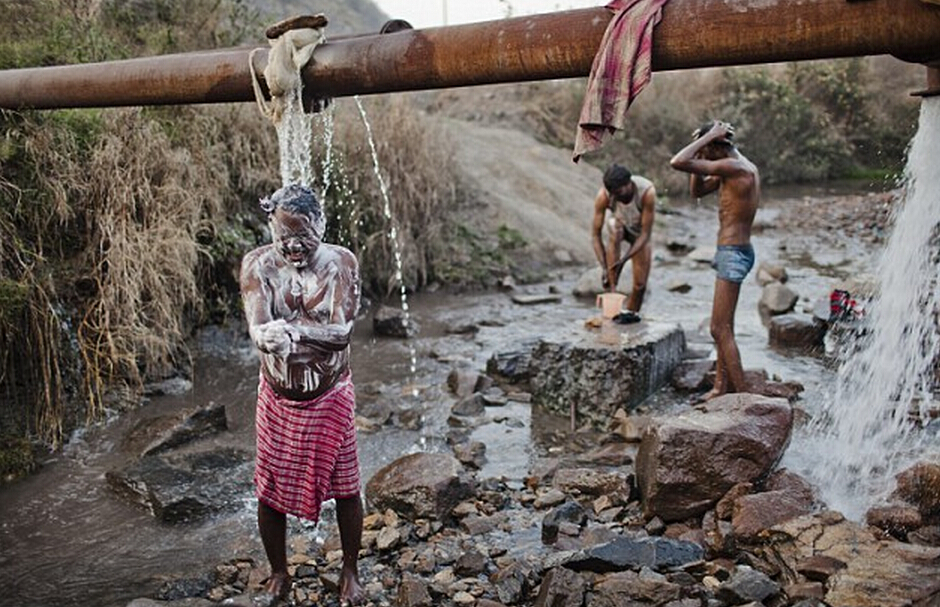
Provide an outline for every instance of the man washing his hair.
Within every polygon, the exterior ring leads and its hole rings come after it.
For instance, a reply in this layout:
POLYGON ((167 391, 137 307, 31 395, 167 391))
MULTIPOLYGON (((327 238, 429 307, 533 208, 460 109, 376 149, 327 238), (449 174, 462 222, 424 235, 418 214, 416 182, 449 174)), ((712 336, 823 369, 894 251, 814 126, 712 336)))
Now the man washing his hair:
POLYGON ((726 393, 749 391, 745 381, 743 368, 734 333, 734 320, 741 284, 754 265, 755 255, 750 241, 751 229, 760 200, 760 179, 757 167, 736 148, 733 142, 734 129, 729 123, 715 122, 703 126, 694 133, 692 141, 669 161, 673 168, 690 173, 690 189, 693 196, 700 197, 718 190, 719 202, 719 228, 717 240, 717 251, 712 265, 717 274, 716 278, 710 328, 717 350, 716 376, 713 389, 703 396, 704 401, 726 393))

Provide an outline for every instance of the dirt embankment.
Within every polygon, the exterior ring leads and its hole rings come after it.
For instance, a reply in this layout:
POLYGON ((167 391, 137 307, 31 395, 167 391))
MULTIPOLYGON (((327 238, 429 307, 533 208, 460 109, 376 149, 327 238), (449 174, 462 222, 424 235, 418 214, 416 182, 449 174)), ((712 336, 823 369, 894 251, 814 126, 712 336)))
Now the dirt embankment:
POLYGON ((574 164, 568 151, 538 142, 528 134, 515 130, 440 117, 453 144, 463 184, 474 201, 465 219, 477 230, 493 234, 502 226, 515 230, 525 239, 528 251, 537 256, 559 259, 560 251, 566 252, 574 262, 587 263, 593 259, 589 230, 594 195, 601 183, 601 171, 585 163, 574 164))

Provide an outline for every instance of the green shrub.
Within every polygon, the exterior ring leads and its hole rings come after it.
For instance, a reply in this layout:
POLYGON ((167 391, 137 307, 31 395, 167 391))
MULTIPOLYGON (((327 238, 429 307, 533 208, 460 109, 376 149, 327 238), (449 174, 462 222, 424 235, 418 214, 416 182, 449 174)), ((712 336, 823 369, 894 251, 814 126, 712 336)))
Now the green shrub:
POLYGON ((742 151, 759 167, 763 179, 766 183, 820 180, 840 176, 852 167, 852 149, 842 130, 808 97, 797 90, 791 78, 774 77, 768 70, 725 70, 720 118, 736 125, 742 151))

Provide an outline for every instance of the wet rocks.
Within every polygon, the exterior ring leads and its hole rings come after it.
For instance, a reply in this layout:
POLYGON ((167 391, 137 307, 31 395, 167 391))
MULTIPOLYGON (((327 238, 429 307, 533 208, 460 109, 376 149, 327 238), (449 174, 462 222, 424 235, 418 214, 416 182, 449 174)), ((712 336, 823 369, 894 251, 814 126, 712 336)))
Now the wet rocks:
POLYGON ((819 514, 803 516, 773 528, 774 542, 768 546, 768 552, 783 565, 806 576, 823 582, 826 590, 824 601, 830 605, 855 605, 887 607, 900 607, 904 605, 929 605, 940 601, 940 578, 937 574, 937 563, 940 558, 940 549, 909 544, 877 537, 867 528, 847 520, 837 513, 825 511, 819 514))
POLYGON ((900 505, 890 505, 870 508, 866 514, 866 523, 871 526, 882 530, 895 538, 903 540, 907 539, 908 533, 919 528, 923 525, 923 520, 919 511, 912 506, 900 505))
POLYGON ((773 282, 764 287, 758 305, 758 310, 765 325, 769 323, 771 317, 778 315, 785 314, 793 310, 798 300, 798 295, 785 285, 778 282, 773 282))
POLYGON ((528 381, 530 377, 530 369, 533 351, 539 340, 530 340, 523 343, 515 350, 494 353, 487 362, 486 369, 488 373, 512 383, 518 383, 528 381))
POLYGON ((250 484, 252 460, 250 453, 234 449, 216 449, 208 451, 169 456, 153 455, 143 457, 124 469, 105 473, 108 484, 117 494, 147 507, 155 517, 165 522, 183 522, 196 520, 231 507, 236 501, 232 496, 250 493, 250 484), (229 480, 220 483, 219 478, 229 480))
POLYGON ((463 416, 477 416, 483 414, 486 405, 482 394, 475 393, 461 399, 455 403, 451 410, 454 415, 463 416))
MULTIPOLYGON (((406 517, 398 510, 370 507, 365 517, 360 569, 368 606, 587 607, 633 605, 640 607, 728 607, 735 605, 808 607, 825 605, 894 606, 929 603, 939 597, 940 549, 905 544, 881 537, 831 511, 796 517, 749 537, 739 536, 732 519, 740 505, 761 494, 769 502, 780 501, 782 493, 811 501, 813 490, 799 476, 781 469, 758 481, 738 483, 725 494, 720 508, 673 523, 643 516, 632 490, 627 504, 612 508, 607 494, 633 482, 628 469, 543 462, 533 468, 526 486, 513 488, 496 478, 478 481, 445 518, 406 517), (722 552, 710 550, 716 534, 725 538, 722 552), (555 541, 542 542, 551 534, 555 541)), ((338 530, 333 522, 323 530, 328 534, 323 545, 308 543, 289 558, 294 584, 290 599, 300 607, 336 605, 336 575, 342 563, 338 530)), ((195 597, 138 604, 150 607, 189 607, 193 605, 252 605, 251 597, 267 570, 264 564, 237 562, 218 566, 212 589, 181 582, 167 587, 212 598, 211 602, 195 597)), ((445 461, 437 459, 413 468, 413 473, 430 473, 445 461)))
POLYGON ((433 601, 428 590, 428 584, 418 579, 404 579, 398 588, 396 607, 432 607, 433 601))
POLYGON ((711 388, 713 382, 709 376, 714 373, 715 362, 704 358, 698 359, 687 359, 680 362, 673 371, 671 378, 671 383, 674 388, 680 391, 687 392, 704 392, 711 388))
POLYGON ((681 586, 671 583, 665 577, 645 572, 624 571, 604 576, 593 588, 593 596, 590 604, 599 607, 618 607, 624 605, 665 605, 680 598, 682 594, 681 586))
POLYGON ((538 594, 534 603, 535 607, 579 607, 583 605, 588 583, 577 573, 563 567, 557 567, 552 569, 543 577, 538 594))
POLYGON ((626 504, 630 499, 633 482, 633 476, 620 470, 606 471, 588 468, 561 468, 555 474, 553 480, 553 486, 565 494, 588 497, 592 499, 605 496, 611 505, 619 505, 626 504))
POLYGON ((467 441, 456 444, 453 446, 454 454, 461 463, 468 468, 474 470, 480 470, 487 461, 486 454, 486 445, 479 441, 467 441))
POLYGON ((902 499, 918 508, 922 515, 927 516, 940 513, 940 465, 932 463, 922 462, 915 465, 897 475, 896 480, 897 484, 896 495, 902 499))
POLYGON ((196 520, 217 512, 229 509, 237 502, 232 496, 250 492, 252 453, 238 449, 212 446, 202 447, 200 442, 227 429, 225 406, 213 403, 177 417, 147 420, 132 431, 124 446, 130 448, 147 441, 139 457, 130 464, 120 469, 108 471, 105 475, 108 485, 116 494, 144 506, 157 518, 165 522, 183 522, 196 520))
POLYGON ((739 605, 747 603, 759 603, 776 594, 781 590, 780 586, 763 573, 746 566, 742 566, 735 569, 730 578, 719 585, 716 594, 718 599, 732 605, 739 605))
POLYGON ((660 537, 643 537, 635 538, 622 536, 611 541, 574 554, 562 563, 564 567, 577 571, 591 571, 600 573, 617 571, 638 570, 645 568, 657 571, 677 568, 701 560, 705 551, 696 543, 660 537))
POLYGON ((591 333, 569 341, 540 340, 531 352, 531 360, 537 360, 530 373, 530 384, 534 402, 553 412, 566 416, 573 415, 582 423, 586 421, 597 427, 603 427, 618 409, 633 409, 666 382, 685 349, 685 335, 677 325, 654 323, 611 327, 614 338, 611 344, 591 333))
POLYGON ((730 394, 712 400, 699 409, 678 416, 657 419, 643 438, 637 455, 636 472, 645 515, 658 516, 665 521, 678 521, 707 511, 737 483, 756 481, 769 473, 782 455, 789 440, 793 419, 793 413, 788 401, 749 394, 730 394))
POLYGON ((786 283, 789 278, 786 268, 781 265, 765 262, 761 262, 755 274, 758 284, 763 287, 775 282, 782 283, 786 283))
POLYGON ((824 340, 826 332, 826 325, 809 314, 802 314, 792 313, 773 317, 769 322, 769 344, 779 348, 802 351, 808 353, 821 352, 824 346, 824 340))
POLYGON ((384 305, 378 307, 375 311, 373 317, 373 330, 377 335, 402 338, 409 338, 415 335, 419 332, 419 326, 412 316, 403 310, 384 305))
POLYGON ((744 542, 752 542, 757 541, 761 533, 778 524, 805 514, 810 513, 813 507, 813 502, 810 496, 785 490, 775 490, 741 496, 733 500, 733 512, 731 520, 733 533, 737 541, 744 542))
POLYGON ((183 416, 181 420, 171 428, 158 437, 143 451, 143 455, 152 455, 168 451, 194 441, 223 431, 227 429, 226 411, 224 405, 211 402, 209 404, 183 416))
POLYGON ((447 385, 451 393, 458 397, 463 398, 468 396, 483 389, 488 378, 473 370, 465 369, 455 368, 450 371, 447 377, 447 385))
POLYGON ((456 505, 473 493, 474 481, 455 457, 445 454, 417 453, 399 458, 376 472, 367 484, 365 493, 367 500, 373 507, 381 510, 392 509, 408 520, 424 518, 436 520, 445 520, 456 505))
POLYGON ((558 538, 559 532, 564 526, 569 532, 573 526, 575 533, 567 533, 570 535, 576 535, 580 530, 581 526, 585 523, 587 516, 585 509, 576 501, 567 501, 553 509, 542 519, 541 538, 543 543, 548 544, 554 544, 558 538))

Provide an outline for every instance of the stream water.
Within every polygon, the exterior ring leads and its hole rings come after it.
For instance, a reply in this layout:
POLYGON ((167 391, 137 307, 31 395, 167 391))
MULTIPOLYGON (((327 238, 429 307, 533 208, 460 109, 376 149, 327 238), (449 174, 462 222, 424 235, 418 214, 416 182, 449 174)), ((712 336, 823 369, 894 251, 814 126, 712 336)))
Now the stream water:
MULTIPOLYGON (((104 474, 129 462, 139 451, 134 432, 161 418, 214 401, 226 404, 229 430, 211 441, 253 450, 253 414, 258 362, 242 328, 206 330, 197 344, 192 391, 180 396, 154 396, 143 407, 76 434, 62 452, 50 457, 38 473, 0 489, 0 605, 123 607, 132 597, 152 596, 164 580, 211 570, 216 564, 241 555, 264 560, 254 523, 255 499, 247 492, 233 511, 191 524, 163 525, 142 508, 119 498, 107 488, 104 474)), ((492 353, 512 349, 525 340, 559 331, 577 330, 595 311, 593 302, 569 295, 581 268, 568 268, 545 283, 521 288, 528 293, 547 293, 551 287, 563 295, 560 303, 525 306, 514 304, 508 294, 499 292, 456 295, 433 293, 411 297, 411 310, 422 331, 411 341, 374 337, 368 317, 358 321, 351 353, 359 403, 364 407, 379 403, 419 413, 424 425, 418 430, 392 424, 360 436, 360 456, 364 482, 381 467, 405 453, 420 450, 444 450, 448 414, 454 399, 446 389, 446 374, 456 366, 482 371, 492 353), (472 323, 480 329, 474 334, 454 334, 449 328, 472 323)), ((665 243, 712 244, 718 221, 713 202, 679 207, 677 214, 659 216, 655 233, 655 255, 650 291, 642 312, 647 319, 676 322, 686 330, 690 348, 709 348, 708 324, 714 275, 707 265, 668 253, 665 243), (678 279, 692 287, 687 293, 671 292, 665 287, 678 279)), ((813 230, 791 235, 771 227, 786 205, 871 189, 862 185, 767 190, 757 222, 770 228, 757 231, 753 240, 760 260, 783 263, 790 274, 789 286, 802 295, 798 308, 827 295, 835 280, 871 270, 873 248, 849 241, 837 250, 820 244, 813 230)), ((486 442, 491 457, 478 476, 522 480, 533 458, 564 447, 568 420, 540 413, 518 403, 498 413, 514 422, 482 425, 473 438, 486 442)), ((800 406, 813 410, 834 374, 821 359, 778 352, 767 346, 767 332, 756 310, 761 290, 751 276, 743 287, 737 319, 737 337, 746 368, 762 368, 784 380, 798 380, 806 387, 800 406)), ((670 401, 666 390, 655 399, 670 401)))

